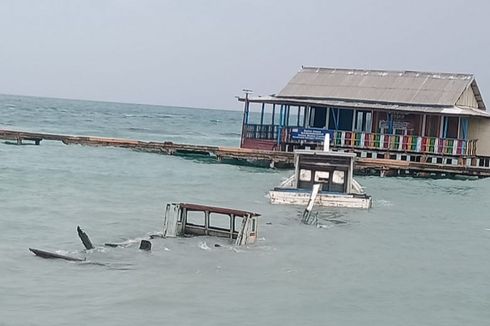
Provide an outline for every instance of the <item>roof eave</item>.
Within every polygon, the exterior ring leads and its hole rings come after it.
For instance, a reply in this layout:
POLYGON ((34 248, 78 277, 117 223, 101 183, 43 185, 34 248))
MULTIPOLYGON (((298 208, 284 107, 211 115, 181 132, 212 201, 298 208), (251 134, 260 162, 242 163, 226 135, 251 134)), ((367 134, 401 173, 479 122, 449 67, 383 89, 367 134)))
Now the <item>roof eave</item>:
MULTIPOLYGON (((423 105, 418 106, 410 105, 402 105, 394 103, 375 103, 357 102, 337 100, 327 100, 290 98, 273 96, 258 96, 254 97, 249 97, 248 100, 251 103, 264 103, 269 104, 309 106, 334 107, 356 109, 374 110, 383 111, 398 111, 418 113, 460 116, 490 118, 490 114, 483 110, 454 106, 445 106, 423 105)), ((243 97, 238 97, 238 100, 243 102, 247 99, 243 97)))
POLYGON ((477 79, 473 79, 470 85, 470 86, 472 89, 478 104, 478 109, 486 111, 486 107, 482 96, 477 83, 476 80, 477 79))

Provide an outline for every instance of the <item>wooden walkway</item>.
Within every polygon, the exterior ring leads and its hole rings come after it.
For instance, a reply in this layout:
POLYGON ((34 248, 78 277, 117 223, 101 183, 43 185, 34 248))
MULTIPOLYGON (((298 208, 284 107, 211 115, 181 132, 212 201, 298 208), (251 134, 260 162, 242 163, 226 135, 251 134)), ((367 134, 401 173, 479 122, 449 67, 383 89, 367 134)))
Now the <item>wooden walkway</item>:
MULTIPOLYGON (((294 163, 292 152, 284 152, 248 149, 233 147, 227 147, 181 144, 170 142, 153 142, 116 138, 85 136, 78 136, 44 133, 37 133, 0 129, 0 139, 13 141, 18 144, 23 144, 27 141, 39 145, 43 140, 63 142, 65 144, 76 144, 90 146, 120 147, 145 152, 184 156, 199 156, 211 158, 227 163, 242 164, 267 167, 286 168, 292 168, 294 163)), ((456 175, 486 177, 490 176, 490 168, 458 165, 450 165, 414 162, 386 159, 378 159, 357 157, 355 167, 357 173, 365 174, 392 175, 439 176, 452 176, 456 175)))

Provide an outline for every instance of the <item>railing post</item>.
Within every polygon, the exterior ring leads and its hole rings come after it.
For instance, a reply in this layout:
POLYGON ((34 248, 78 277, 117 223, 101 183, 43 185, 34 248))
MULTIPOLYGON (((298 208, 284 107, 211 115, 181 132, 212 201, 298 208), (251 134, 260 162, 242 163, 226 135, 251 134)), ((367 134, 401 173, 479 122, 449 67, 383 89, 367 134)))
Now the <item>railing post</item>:
POLYGON ((264 116, 265 104, 266 103, 262 103, 261 110, 261 114, 260 125, 263 125, 264 116))
POLYGON ((271 124, 274 125, 275 123, 275 110, 276 104, 273 104, 272 111, 271 124))

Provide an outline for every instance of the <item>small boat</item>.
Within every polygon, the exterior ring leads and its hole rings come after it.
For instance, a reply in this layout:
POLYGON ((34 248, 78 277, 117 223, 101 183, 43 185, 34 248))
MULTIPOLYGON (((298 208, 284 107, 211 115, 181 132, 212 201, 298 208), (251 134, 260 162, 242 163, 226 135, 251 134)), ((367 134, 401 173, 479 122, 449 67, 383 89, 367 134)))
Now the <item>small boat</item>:
POLYGON ((373 206, 371 196, 367 195, 358 182, 353 179, 353 166, 356 155, 355 153, 323 151, 303 150, 295 150, 295 173, 277 187, 269 192, 270 200, 272 204, 280 204, 307 205, 312 198, 314 205, 329 207, 337 207, 358 208, 367 209, 373 206), (317 191, 313 190, 318 187, 317 191))
POLYGON ((163 226, 163 237, 190 236, 213 236, 227 238, 236 245, 242 245, 251 244, 256 241, 258 224, 257 217, 261 215, 253 212, 234 209, 186 203, 168 203, 166 207, 163 226))

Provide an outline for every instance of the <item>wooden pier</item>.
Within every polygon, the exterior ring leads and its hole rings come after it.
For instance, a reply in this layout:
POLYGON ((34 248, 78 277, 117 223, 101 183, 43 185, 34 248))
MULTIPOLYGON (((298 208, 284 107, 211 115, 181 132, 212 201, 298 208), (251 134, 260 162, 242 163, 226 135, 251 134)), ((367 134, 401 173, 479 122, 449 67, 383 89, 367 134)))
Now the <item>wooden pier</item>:
MULTIPOLYGON (((242 164, 274 168, 292 168, 294 163, 294 156, 292 152, 274 151, 215 146, 181 144, 170 142, 161 142, 141 141, 128 139, 86 136, 79 136, 44 133, 37 133, 0 129, 0 139, 13 141, 17 144, 23 144, 27 141, 39 146, 42 140, 53 141, 59 141, 65 144, 76 144, 88 146, 101 146, 126 148, 138 151, 172 155, 204 157, 215 159, 225 163, 242 164)), ((440 176, 444 177, 457 176, 469 176, 486 177, 490 176, 490 168, 473 166, 415 162, 390 159, 370 158, 362 157, 362 153, 354 150, 358 156, 355 162, 355 171, 359 174, 372 174, 386 176, 403 175, 426 176, 440 176)))

